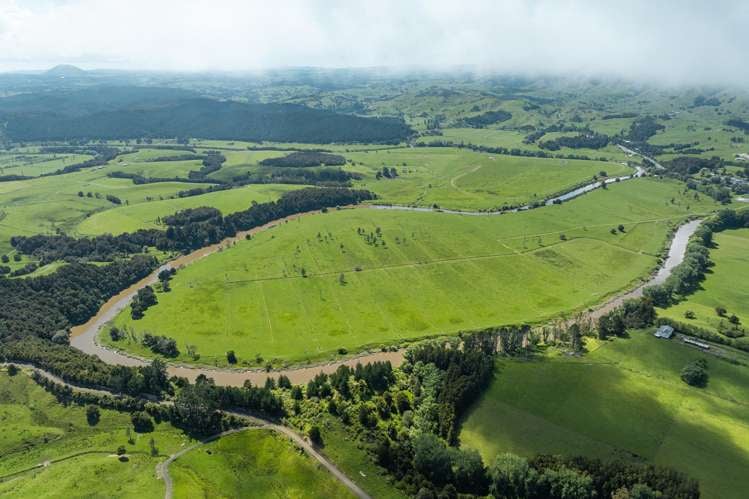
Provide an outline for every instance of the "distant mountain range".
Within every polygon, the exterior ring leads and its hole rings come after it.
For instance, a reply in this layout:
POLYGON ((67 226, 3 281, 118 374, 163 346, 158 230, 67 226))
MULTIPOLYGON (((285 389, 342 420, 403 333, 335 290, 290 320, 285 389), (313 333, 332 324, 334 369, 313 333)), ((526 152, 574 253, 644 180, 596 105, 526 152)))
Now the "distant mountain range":
MULTIPOLYGON (((402 120, 389 118, 368 118, 290 104, 251 104, 206 98, 190 91, 168 88, 128 86, 95 86, 82 90, 66 90, 26 93, 0 99, 0 120, 4 125, 1 134, 13 141, 28 141, 195 137, 210 139, 320 143, 343 142, 357 142, 390 143, 404 140, 414 132, 402 120)), ((57 66, 47 73, 68 77, 83 71, 73 66, 57 66)))

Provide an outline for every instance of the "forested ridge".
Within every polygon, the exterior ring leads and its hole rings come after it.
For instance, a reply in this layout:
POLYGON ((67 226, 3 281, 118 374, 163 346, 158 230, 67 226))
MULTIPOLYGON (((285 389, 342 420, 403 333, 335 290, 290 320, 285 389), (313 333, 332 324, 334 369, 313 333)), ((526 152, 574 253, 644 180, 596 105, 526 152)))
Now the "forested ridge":
POLYGON ((49 102, 49 106, 40 106, 34 99, 34 94, 0 99, 0 118, 6 123, 4 133, 11 141, 102 140, 153 138, 196 137, 208 139, 320 143, 343 142, 393 143, 404 141, 413 132, 401 119, 385 118, 368 118, 343 114, 291 104, 250 104, 232 101, 222 101, 181 93, 173 95, 152 91, 145 93, 138 87, 132 87, 130 96, 107 100, 107 88, 97 89, 96 98, 91 98, 78 91, 60 95, 48 94, 39 97, 42 101, 49 102))

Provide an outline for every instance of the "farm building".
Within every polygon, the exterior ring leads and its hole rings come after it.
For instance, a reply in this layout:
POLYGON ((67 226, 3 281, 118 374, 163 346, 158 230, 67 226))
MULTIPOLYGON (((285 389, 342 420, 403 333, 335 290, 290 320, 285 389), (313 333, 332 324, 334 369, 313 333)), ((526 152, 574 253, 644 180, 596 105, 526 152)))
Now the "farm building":
POLYGON ((673 336, 674 332, 673 327, 667 325, 663 325, 658 328, 654 334, 657 338, 669 339, 673 336))

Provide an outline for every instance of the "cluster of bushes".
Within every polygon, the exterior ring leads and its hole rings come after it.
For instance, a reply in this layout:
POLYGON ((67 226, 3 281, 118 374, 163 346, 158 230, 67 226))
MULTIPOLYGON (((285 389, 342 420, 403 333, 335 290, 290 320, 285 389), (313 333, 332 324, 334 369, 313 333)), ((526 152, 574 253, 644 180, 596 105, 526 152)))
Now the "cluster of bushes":
POLYGON ((179 351, 177 347, 176 340, 167 336, 153 335, 149 333, 145 333, 142 340, 142 344, 150 349, 155 353, 163 355, 167 357, 175 357, 179 355, 179 351))
POLYGON ((626 137, 629 140, 636 143, 645 143, 660 130, 665 129, 665 126, 657 122, 655 118, 651 116, 646 116, 635 119, 631 124, 626 137))
POLYGON ((749 133, 749 122, 747 122, 742 119, 737 118, 734 118, 727 120, 726 125, 736 128, 740 129, 746 133, 749 133))
POLYGON ((606 339, 613 336, 618 337, 625 337, 627 329, 640 329, 652 325, 655 321, 656 317, 656 313, 653 302, 649 298, 628 299, 620 306, 598 318, 597 325, 598 337, 601 339, 606 339))
POLYGON ((154 305, 157 304, 157 298, 152 286, 146 286, 138 290, 136 295, 131 302, 131 316, 133 320, 140 320, 144 315, 145 310, 154 305))
POLYGON ((259 162, 261 165, 271 167, 304 167, 327 166, 341 166, 346 164, 346 158, 340 155, 313 151, 296 151, 282 157, 272 158, 267 158, 259 162))
POLYGON ((393 179, 398 177, 397 171, 395 167, 387 167, 383 166, 381 170, 376 172, 376 179, 379 180, 382 178, 393 179))
POLYGON ((191 180, 204 180, 210 174, 220 170, 226 160, 226 157, 217 151, 208 151, 203 158, 201 169, 188 172, 188 178, 191 180))
POLYGON ((698 359, 687 364, 680 372, 680 378, 686 383, 691 386, 699 387, 703 387, 707 386, 709 376, 707 370, 707 361, 704 359, 698 359))
POLYGON ((507 121, 512 118, 512 113, 502 110, 498 110, 496 111, 489 111, 482 114, 466 118, 461 120, 461 124, 468 127, 477 128, 482 128, 489 125, 501 122, 507 121))
POLYGON ((606 134, 592 133, 588 133, 570 137, 559 137, 555 139, 541 142, 538 146, 544 149, 555 151, 563 147, 572 148, 576 148, 599 149, 607 146, 611 140, 606 134))

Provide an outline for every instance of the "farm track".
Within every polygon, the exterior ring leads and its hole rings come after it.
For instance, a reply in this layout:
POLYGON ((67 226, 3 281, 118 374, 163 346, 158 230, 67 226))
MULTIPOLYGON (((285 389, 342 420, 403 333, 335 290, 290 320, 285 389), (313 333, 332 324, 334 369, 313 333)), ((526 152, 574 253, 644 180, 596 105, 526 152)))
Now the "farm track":
MULTIPOLYGON (((228 248, 248 235, 271 229, 289 221, 319 212, 315 211, 290 216, 238 234, 217 244, 199 249, 165 264, 150 275, 120 293, 103 305, 97 314, 85 324, 73 328, 71 332, 71 345, 86 353, 98 356, 104 362, 117 365, 140 366, 148 364, 151 360, 105 347, 98 343, 97 336, 101 328, 127 306, 138 290, 155 282, 159 271, 165 268, 187 265, 213 253, 228 248)), ((353 366, 359 362, 389 361, 396 366, 403 361, 404 349, 393 352, 368 352, 355 357, 323 363, 268 372, 257 369, 248 370, 191 365, 169 364, 168 369, 169 375, 184 377, 193 380, 200 374, 213 377, 217 384, 239 386, 248 380, 255 384, 263 384, 267 378, 286 374, 293 383, 305 383, 321 372, 332 373, 341 365, 353 366)), ((616 307, 626 299, 640 297, 645 286, 661 282, 683 258, 687 241, 698 225, 698 220, 680 226, 671 243, 669 257, 657 274, 648 282, 615 297, 586 313, 593 320, 616 307)), ((517 257, 518 253, 504 253, 466 258, 444 259, 445 262, 509 256, 517 257)), ((434 262, 416 262, 409 264, 402 264, 397 267, 414 267, 434 262)), ((664 221, 670 218, 646 220, 639 223, 664 221)), ((426 210, 414 208, 415 211, 440 211, 444 213, 452 213, 445 210, 426 210)), ((634 178, 641 173, 639 169, 634 175, 626 178, 634 178)), ((382 209, 382 206, 370 206, 370 209, 382 209)), ((477 213, 483 215, 496 215, 500 213, 477 213)), ((248 281, 233 281, 238 285, 248 281)), ((527 235, 519 237, 533 237, 527 235)))
MULTIPOLYGON (((370 499, 369 495, 365 492, 352 480, 294 430, 289 427, 255 416, 242 412, 226 410, 222 412, 239 418, 247 422, 249 426, 230 430, 211 436, 200 442, 169 456, 166 460, 158 464, 155 473, 165 481, 165 499, 171 499, 173 495, 173 482, 168 470, 169 465, 187 452, 225 436, 235 433, 248 430, 266 429, 280 434, 290 440, 310 457, 315 460, 327 470, 356 496, 362 499, 370 499)), ((104 396, 116 396, 118 395, 104 389, 84 387, 70 383, 51 373, 29 364, 21 363, 12 363, 17 366, 37 373, 47 379, 76 391, 104 396)), ((48 466, 51 464, 82 455, 96 453, 110 453, 106 451, 85 451, 55 459, 15 472, 0 478, 7 478, 30 471, 48 466)), ((171 405, 170 401, 161 401, 160 404, 171 405)), ((0 363, 0 366, 7 366, 9 363, 0 363)), ((150 403, 154 400, 147 399, 150 403)))

